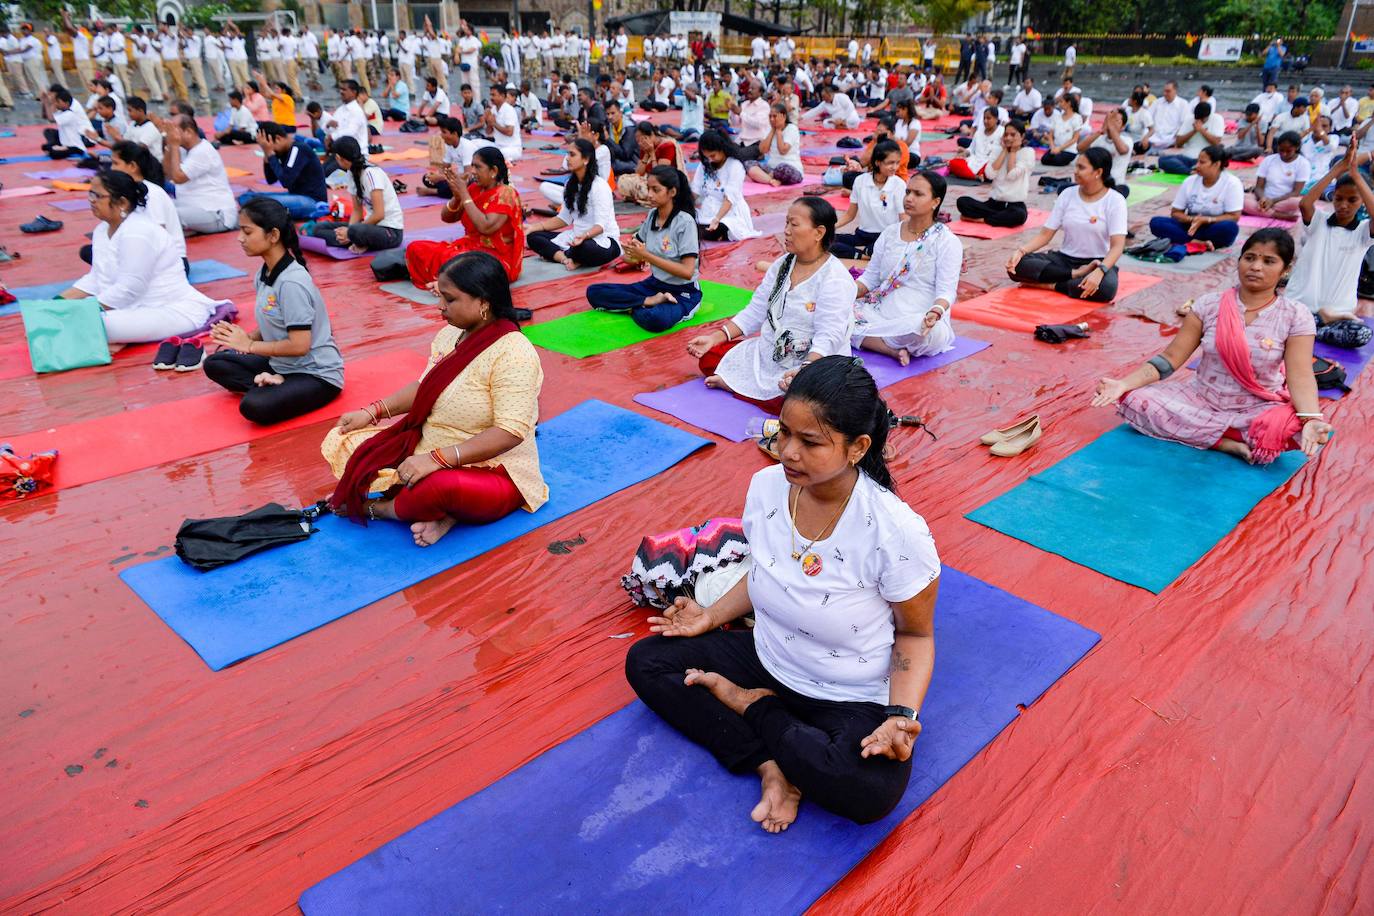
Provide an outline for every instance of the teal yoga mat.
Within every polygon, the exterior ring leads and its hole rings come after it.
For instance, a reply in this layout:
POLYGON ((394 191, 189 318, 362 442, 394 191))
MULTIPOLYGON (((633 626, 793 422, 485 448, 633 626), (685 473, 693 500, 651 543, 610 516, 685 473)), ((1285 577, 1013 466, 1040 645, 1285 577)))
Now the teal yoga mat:
POLYGON ((1150 438, 1122 424, 1071 455, 967 515, 969 519, 1118 580, 1158 594, 1217 544, 1266 496, 1289 480, 1306 461, 1301 452, 1286 452, 1269 467, 1251 466, 1230 455, 1150 438))

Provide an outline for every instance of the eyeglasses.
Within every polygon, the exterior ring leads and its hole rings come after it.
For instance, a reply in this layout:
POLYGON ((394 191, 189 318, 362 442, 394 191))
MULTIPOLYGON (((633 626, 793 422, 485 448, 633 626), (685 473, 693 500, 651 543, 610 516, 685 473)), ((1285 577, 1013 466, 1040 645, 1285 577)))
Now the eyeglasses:
POLYGON ((109 198, 111 195, 107 193, 103 194, 93 191, 88 191, 88 200, 93 203, 99 200, 109 198))

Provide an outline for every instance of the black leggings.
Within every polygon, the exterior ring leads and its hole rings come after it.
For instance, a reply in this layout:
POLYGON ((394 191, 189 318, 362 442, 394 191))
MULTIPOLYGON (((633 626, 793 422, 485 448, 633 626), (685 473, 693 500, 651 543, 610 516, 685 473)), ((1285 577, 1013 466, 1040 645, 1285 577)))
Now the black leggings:
POLYGON ((563 249, 552 240, 558 233, 548 230, 541 230, 526 235, 526 245, 545 260, 553 261, 558 251, 563 251, 568 259, 580 267, 600 267, 615 260, 620 256, 621 250, 618 242, 613 240, 608 247, 599 246, 596 239, 588 239, 578 245, 563 249))
POLYGON ((830 253, 839 258, 855 258, 863 254, 871 254, 873 246, 880 234, 857 229, 852 233, 842 233, 835 236, 830 249, 830 253))
POLYGON ((734 773, 749 773, 771 759, 810 802, 858 823, 871 823, 888 815, 903 797, 911 772, 911 760, 904 763, 883 757, 861 758, 861 741, 884 721, 883 707, 875 703, 820 700, 801 695, 777 681, 759 661, 750 630, 715 631, 695 638, 649 637, 631 646, 626 663, 626 678, 641 700, 674 728, 712 753, 721 764, 734 773), (718 673, 743 688, 769 688, 777 694, 752 703, 741 717, 728 709, 703 687, 683 685, 688 667, 718 673))
POLYGON ((1072 164, 1078 154, 1071 149, 1058 153, 1047 152, 1042 156, 1041 163, 1047 166, 1063 166, 1072 164))
POLYGON ((1025 202, 1007 202, 990 199, 986 201, 967 196, 956 199, 956 206, 962 217, 981 220, 989 225, 999 227, 1015 227, 1023 225, 1028 220, 1028 211, 1025 202))
POLYGON ((208 356, 202 366, 206 376, 228 390, 244 393, 238 409, 243 417, 258 425, 270 425, 294 418, 327 405, 340 395, 341 389, 317 376, 301 373, 285 374, 281 385, 256 386, 253 381, 256 375, 272 371, 268 357, 225 350, 208 356))
POLYGON ((1053 283, 1056 291, 1064 295, 1096 302, 1109 302, 1115 297, 1118 284, 1118 271, 1116 267, 1111 268, 1101 280, 1096 293, 1085 298, 1079 295, 1081 279, 1071 278, 1071 271, 1097 259, 1072 257, 1057 251, 1034 252, 1023 255, 1018 263, 1014 278, 1019 281, 1037 283, 1053 283))

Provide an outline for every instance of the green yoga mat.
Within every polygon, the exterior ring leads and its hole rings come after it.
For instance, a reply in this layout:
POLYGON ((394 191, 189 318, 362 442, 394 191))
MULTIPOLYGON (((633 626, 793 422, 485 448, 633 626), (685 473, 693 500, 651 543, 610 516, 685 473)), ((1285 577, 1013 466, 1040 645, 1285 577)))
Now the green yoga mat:
POLYGON ((1180 175, 1162 172, 1153 172, 1135 180, 1151 184, 1164 185, 1178 185, 1184 182, 1189 175, 1180 175))
POLYGON ((1150 200, 1171 190, 1171 185, 1164 183, 1145 183, 1145 178, 1130 184, 1130 194, 1128 198, 1128 207, 1150 200))
MULTIPOLYGON (((627 313, 588 310, 524 328, 525 335, 537 346, 579 359, 612 351, 661 336, 644 330, 635 324, 627 313)), ((744 309, 753 294, 753 290, 710 281, 700 281, 704 299, 691 318, 676 325, 668 333, 684 327, 697 326, 731 317, 744 309)))

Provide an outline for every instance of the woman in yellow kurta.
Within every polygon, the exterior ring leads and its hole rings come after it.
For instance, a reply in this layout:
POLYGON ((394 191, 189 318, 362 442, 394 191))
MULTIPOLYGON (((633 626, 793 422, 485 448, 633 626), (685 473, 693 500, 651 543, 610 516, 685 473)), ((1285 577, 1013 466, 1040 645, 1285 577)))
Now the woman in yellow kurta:
POLYGON ((420 379, 388 397, 344 415, 323 441, 322 451, 340 482, 330 501, 336 512, 362 520, 384 518, 410 522, 416 544, 429 547, 457 524, 485 524, 521 508, 533 512, 548 500, 534 437, 543 372, 536 351, 517 328, 506 271, 496 258, 483 252, 467 252, 451 260, 437 278, 440 313, 449 324, 433 340, 429 365, 420 379), (379 422, 397 416, 398 422, 379 430, 379 422), (368 499, 372 492, 382 492, 381 499, 368 499))

